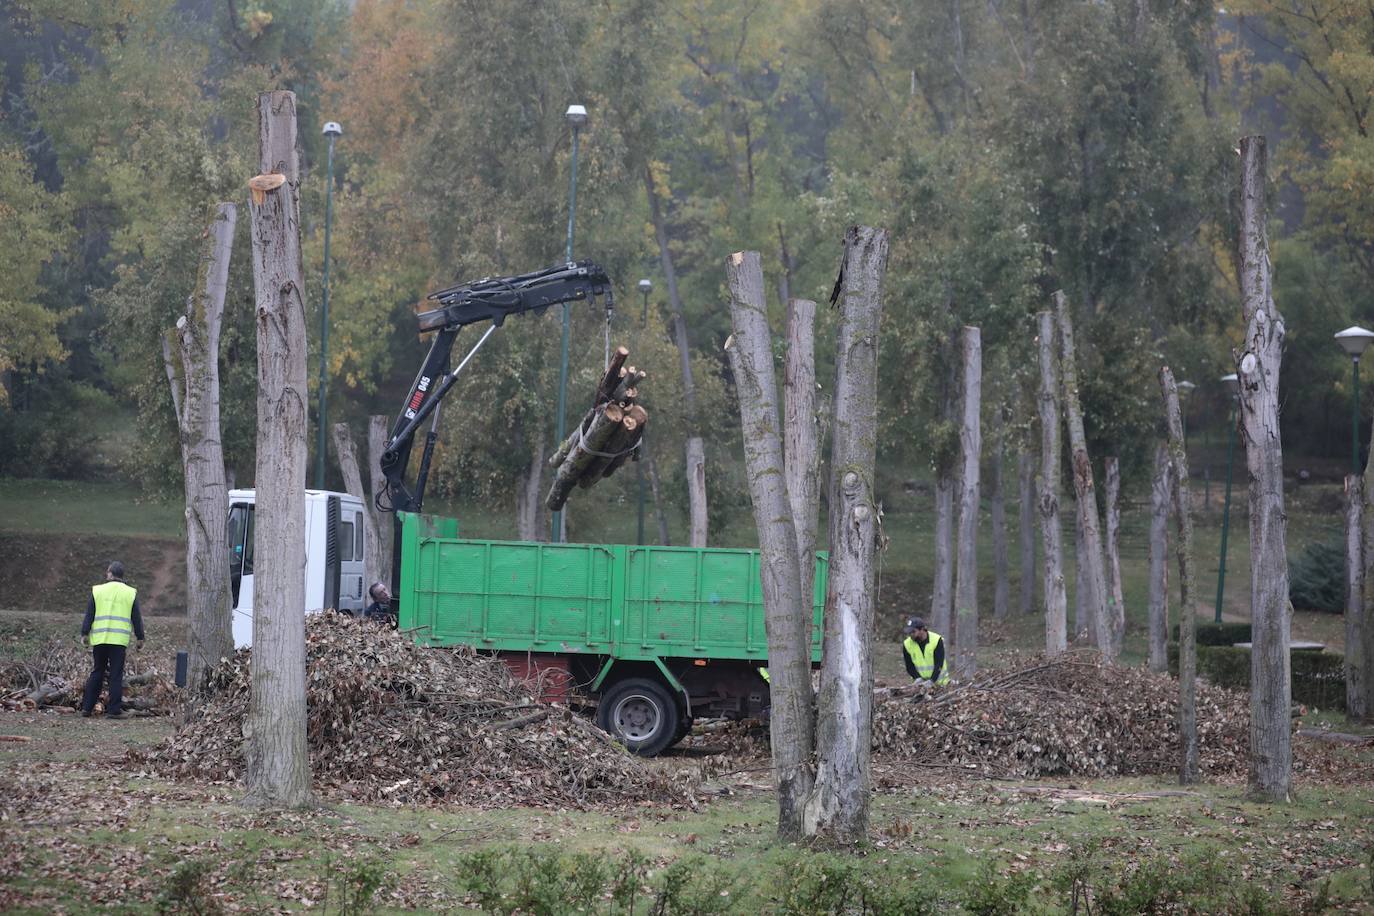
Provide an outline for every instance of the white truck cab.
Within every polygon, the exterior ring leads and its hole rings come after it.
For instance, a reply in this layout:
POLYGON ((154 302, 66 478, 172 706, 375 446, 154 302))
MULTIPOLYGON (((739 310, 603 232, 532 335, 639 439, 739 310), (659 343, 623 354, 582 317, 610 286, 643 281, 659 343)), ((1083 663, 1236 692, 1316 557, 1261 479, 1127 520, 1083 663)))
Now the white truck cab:
MULTIPOLYGON (((345 493, 307 489, 305 493, 305 614, 329 608, 359 616, 368 603, 364 561, 364 506, 361 498, 345 493)), ((232 630, 236 649, 252 643, 255 491, 251 489, 229 489, 229 540, 233 617, 232 630)))

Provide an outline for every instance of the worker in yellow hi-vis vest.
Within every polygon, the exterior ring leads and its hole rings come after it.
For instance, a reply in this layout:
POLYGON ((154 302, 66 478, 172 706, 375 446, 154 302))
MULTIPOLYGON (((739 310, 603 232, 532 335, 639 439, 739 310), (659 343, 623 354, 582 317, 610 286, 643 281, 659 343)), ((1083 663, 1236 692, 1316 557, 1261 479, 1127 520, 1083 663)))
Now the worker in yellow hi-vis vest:
POLYGON ((93 587, 81 632, 92 648, 93 670, 85 685, 82 706, 82 716, 91 716, 107 675, 109 683, 109 701, 105 713, 107 718, 122 718, 122 693, 125 656, 131 637, 137 638, 137 648, 141 649, 144 643, 144 634, 136 591, 123 581, 125 572, 122 562, 114 561, 107 568, 105 582, 93 587))
POLYGON ((946 661, 945 641, 940 634, 929 631, 921 617, 907 618, 904 627, 903 656, 907 673, 916 681, 924 681, 937 685, 949 684, 949 673, 946 661))

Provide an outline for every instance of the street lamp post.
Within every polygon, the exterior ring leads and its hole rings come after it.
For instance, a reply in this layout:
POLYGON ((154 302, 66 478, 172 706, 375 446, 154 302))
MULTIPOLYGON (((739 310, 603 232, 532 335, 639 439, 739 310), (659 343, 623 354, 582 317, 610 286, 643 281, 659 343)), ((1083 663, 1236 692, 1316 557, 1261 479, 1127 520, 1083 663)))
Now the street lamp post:
MULTIPOLYGON (((573 260, 578 148, 579 132, 588 120, 586 107, 574 103, 568 107, 565 117, 572 131, 570 188, 565 260, 570 264, 573 260)), ((562 305, 562 329, 560 355, 560 375, 557 420, 557 444, 561 446, 566 434, 566 395, 568 364, 570 324, 570 302, 562 305)), ((564 541, 563 516, 561 509, 552 512, 551 527, 551 542, 558 543, 564 541)))
POLYGON ((332 215, 333 166, 335 141, 343 133, 339 122, 329 121, 324 126, 321 133, 328 138, 326 207, 322 294, 320 365, 319 373, 317 446, 315 484, 317 489, 325 489, 327 410, 326 412, 328 335, 329 329, 329 280, 332 215))
MULTIPOLYGON (((636 454, 637 484, 637 544, 642 546, 644 542, 645 502, 645 485, 643 463, 640 456, 636 454)), ((642 294, 643 303, 641 321, 641 328, 645 327, 647 323, 647 316, 648 298, 653 285, 651 280, 647 278, 639 280, 637 286, 642 294)))
POLYGON ((1374 333, 1359 326, 1353 326, 1333 335, 1335 339, 1352 360, 1352 474, 1359 475, 1360 471, 1359 456, 1359 422, 1360 418, 1359 397, 1359 367, 1361 355, 1374 339, 1374 333))
POLYGON ((1229 431, 1227 472, 1224 504, 1217 592, 1214 621, 1218 624, 1222 622, 1222 609, 1224 593, 1224 585, 1229 529, 1229 514, 1233 474, 1233 462, 1235 434, 1237 423, 1236 409, 1239 398, 1239 387, 1238 376, 1233 373, 1222 377, 1221 381, 1227 386, 1232 405, 1229 417, 1229 431))

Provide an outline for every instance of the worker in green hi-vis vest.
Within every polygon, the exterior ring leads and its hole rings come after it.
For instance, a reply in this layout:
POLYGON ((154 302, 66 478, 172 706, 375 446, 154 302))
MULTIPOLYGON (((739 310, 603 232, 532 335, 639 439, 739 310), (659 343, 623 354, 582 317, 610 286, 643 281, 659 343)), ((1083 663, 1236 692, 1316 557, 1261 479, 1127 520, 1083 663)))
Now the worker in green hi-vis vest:
POLYGON ((122 695, 125 655, 131 636, 137 638, 137 646, 140 650, 144 643, 144 634, 136 591, 123 581, 125 572, 122 562, 112 561, 106 569, 106 582, 93 587, 81 633, 92 648, 93 670, 85 685, 82 706, 82 717, 91 716, 107 674, 109 683, 109 702, 105 711, 106 718, 122 718, 122 695))

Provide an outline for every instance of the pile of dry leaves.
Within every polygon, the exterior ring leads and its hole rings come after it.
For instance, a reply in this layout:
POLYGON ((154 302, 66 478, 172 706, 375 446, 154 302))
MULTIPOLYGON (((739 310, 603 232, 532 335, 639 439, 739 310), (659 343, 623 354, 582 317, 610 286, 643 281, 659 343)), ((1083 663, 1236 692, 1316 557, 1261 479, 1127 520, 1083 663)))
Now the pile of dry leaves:
MULTIPOLYGON (((7 660, 0 668, 0 706, 12 710, 52 708, 62 711, 74 711, 79 708, 85 682, 91 670, 91 651, 71 638, 66 640, 51 638, 29 658, 7 660)), ((168 715, 178 702, 177 692, 171 680, 154 665, 140 653, 130 650, 126 656, 123 705, 126 713, 168 715)), ((103 712, 106 695, 103 691, 94 711, 103 712)))
MULTIPOLYGON (((383 804, 450 803, 488 807, 516 805, 559 807, 619 806, 643 801, 692 806, 694 796, 691 781, 626 753, 588 720, 562 707, 539 703, 531 686, 512 677, 502 662, 465 649, 422 648, 402 634, 335 614, 307 617, 307 690, 309 750, 315 788, 326 795, 383 804)), ((211 781, 235 781, 241 778, 244 724, 250 697, 249 649, 218 670, 214 696, 168 742, 140 754, 140 762, 165 775, 211 781)))
MULTIPOLYGON (((1175 679, 1134 667, 1105 665, 1084 657, 1050 660, 1038 659, 1015 669, 978 675, 972 682, 927 695, 874 698, 874 755, 893 763, 910 761, 997 776, 1027 777, 1055 775, 1089 777, 1153 774, 1174 771, 1179 757, 1178 686, 1175 679)), ((1202 775, 1225 778, 1245 773, 1248 748, 1249 707, 1246 695, 1198 683, 1197 713, 1202 775)))

